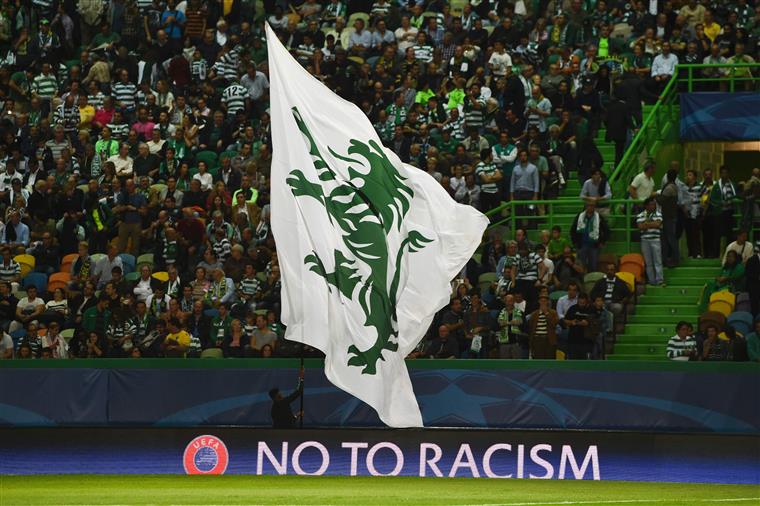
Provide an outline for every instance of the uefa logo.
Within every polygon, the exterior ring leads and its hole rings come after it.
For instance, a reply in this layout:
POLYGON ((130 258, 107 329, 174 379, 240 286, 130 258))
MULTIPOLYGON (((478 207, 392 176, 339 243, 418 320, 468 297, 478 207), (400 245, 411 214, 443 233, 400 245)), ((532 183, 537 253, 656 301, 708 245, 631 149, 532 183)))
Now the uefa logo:
POLYGON ((224 443, 217 437, 210 435, 203 435, 195 438, 189 443, 185 449, 183 457, 183 464, 186 474, 194 475, 199 474, 223 474, 226 470, 229 460, 229 453, 224 443))

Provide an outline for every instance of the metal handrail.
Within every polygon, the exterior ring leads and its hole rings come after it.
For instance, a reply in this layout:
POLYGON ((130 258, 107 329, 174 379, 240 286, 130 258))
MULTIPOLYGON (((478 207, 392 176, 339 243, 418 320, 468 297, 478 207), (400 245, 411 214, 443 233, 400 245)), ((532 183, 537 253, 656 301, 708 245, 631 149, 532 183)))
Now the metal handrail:
MULTIPOLYGON (((571 204, 575 201, 554 199, 549 200, 544 199, 540 200, 515 200, 504 202, 499 206, 486 212, 486 216, 492 217, 501 213, 505 210, 509 210, 509 215, 497 221, 491 223, 488 228, 491 229, 500 225, 509 224, 511 231, 517 230, 517 220, 532 221, 546 220, 549 230, 556 224, 555 216, 562 216, 566 214, 559 214, 554 212, 554 206, 571 204), (546 212, 542 215, 517 216, 515 209, 518 206, 529 206, 527 205, 546 206, 546 212)), ((635 230, 632 226, 633 207, 641 204, 641 200, 626 198, 604 200, 605 205, 609 204, 612 211, 611 216, 625 216, 626 246, 630 250, 632 239, 632 235, 635 230), (617 212, 623 206, 623 214, 617 212)), ((575 215, 580 214, 583 208, 583 200, 578 198, 578 211, 571 213, 575 215)))
POLYGON ((752 81, 759 78, 751 76, 747 77, 737 77, 733 71, 726 77, 695 77, 693 72, 713 68, 729 69, 734 70, 743 68, 754 69, 760 69, 760 63, 727 63, 723 64, 678 64, 673 75, 626 150, 623 157, 608 178, 613 191, 624 191, 625 183, 631 179, 638 170, 638 159, 643 151, 650 148, 651 141, 660 140, 664 135, 663 128, 667 123, 662 120, 662 111, 668 106, 668 117, 672 119, 673 107, 678 91, 678 84, 686 82, 688 92, 693 91, 693 84, 697 82, 723 82, 728 81, 730 92, 734 92, 736 81, 752 81), (682 77, 682 71, 686 71, 686 77, 682 77), (656 135, 655 139, 648 138, 656 135))

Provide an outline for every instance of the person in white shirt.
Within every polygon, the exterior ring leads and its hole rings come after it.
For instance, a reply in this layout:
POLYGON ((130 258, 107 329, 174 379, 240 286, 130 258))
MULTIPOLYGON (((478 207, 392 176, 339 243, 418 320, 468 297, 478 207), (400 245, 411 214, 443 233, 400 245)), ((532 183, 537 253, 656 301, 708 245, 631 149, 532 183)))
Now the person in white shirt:
POLYGON ((207 166, 205 162, 201 161, 198 164, 198 172, 192 177, 200 182, 202 191, 210 191, 212 187, 213 183, 213 176, 207 170, 207 166))
POLYGON ((497 40, 494 44, 494 50, 488 62, 490 69, 494 76, 498 78, 506 76, 507 68, 512 66, 512 61, 510 55, 505 51, 503 42, 497 40))
POLYGON ((119 152, 115 155, 111 156, 107 161, 114 163, 116 176, 121 177, 131 177, 133 173, 133 159, 129 155, 129 144, 125 143, 122 143, 119 148, 119 152))
POLYGON ((669 42, 664 42, 662 46, 662 53, 654 58, 651 68, 651 75, 658 90, 658 92, 662 90, 675 72, 676 65, 678 64, 678 57, 674 54, 671 53, 671 47, 669 42))
POLYGON ((754 246, 747 240, 748 236, 748 232, 745 230, 738 231, 736 240, 730 243, 727 247, 722 260, 722 264, 725 264, 728 252, 733 250, 744 264, 755 254, 754 246))
POLYGON ((654 162, 647 162, 643 171, 635 176, 629 187, 629 193, 631 198, 637 200, 645 200, 651 196, 654 190, 655 184, 652 176, 653 176, 656 167, 654 162))
POLYGON ((691 325, 685 321, 680 321, 676 326, 676 335, 670 338, 667 347, 666 354, 668 359, 675 361, 688 361, 693 358, 696 359, 697 355, 697 345, 695 337, 691 333, 692 329, 691 325))
POLYGON ((409 47, 414 46, 417 37, 418 29, 410 24, 410 20, 409 16, 403 16, 401 19, 401 26, 395 30, 394 34, 398 45, 398 52, 400 55, 404 55, 409 47))

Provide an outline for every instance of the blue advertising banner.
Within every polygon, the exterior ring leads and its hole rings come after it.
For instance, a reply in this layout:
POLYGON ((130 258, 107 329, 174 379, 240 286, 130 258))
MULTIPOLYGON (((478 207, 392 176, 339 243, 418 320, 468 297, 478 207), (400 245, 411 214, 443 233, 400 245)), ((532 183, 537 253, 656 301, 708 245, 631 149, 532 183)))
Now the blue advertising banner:
MULTIPOLYGON (((698 367, 653 371, 523 367, 483 369, 456 368, 438 362, 442 369, 411 368, 411 377, 426 427, 530 428, 708 432, 760 434, 760 367, 709 371, 698 367)), ((200 426, 271 426, 269 389, 277 387, 287 393, 296 386, 297 368, 190 368, 43 369, 0 368, 0 383, 14 387, 0 389, 0 426, 134 426, 175 427, 200 426)), ((321 368, 307 369, 305 395, 305 426, 310 427, 381 427, 376 413, 364 403, 330 385, 321 368)))
POLYGON ((232 474, 267 475, 415 476, 433 478, 450 477, 579 480, 609 480, 752 484, 760 484, 760 436, 573 431, 532 431, 427 429, 423 430, 290 430, 216 428, 206 431, 202 429, 57 429, 0 429, 0 475, 65 474, 232 474))
POLYGON ((680 93, 680 99, 681 119, 680 124, 680 138, 684 141, 696 141, 723 140, 727 141, 756 140, 760 139, 760 94, 749 92, 723 93, 718 92, 701 92, 697 93, 680 93))

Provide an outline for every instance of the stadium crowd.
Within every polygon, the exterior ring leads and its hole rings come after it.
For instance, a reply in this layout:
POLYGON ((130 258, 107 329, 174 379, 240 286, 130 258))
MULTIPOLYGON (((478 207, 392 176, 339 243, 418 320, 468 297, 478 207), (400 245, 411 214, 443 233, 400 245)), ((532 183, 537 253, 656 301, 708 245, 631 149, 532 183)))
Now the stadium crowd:
MULTIPOLYGON (((499 236, 484 245, 480 263, 473 260, 455 283, 456 296, 412 357, 484 356, 554 358, 558 342, 566 342, 568 358, 604 358, 606 336, 622 323, 633 294, 611 263, 588 291, 583 285, 583 274, 597 270, 606 236, 611 193, 593 137, 602 125, 619 161, 642 116, 642 102, 654 102, 679 62, 751 62, 760 41, 760 11, 743 0, 720 2, 538 0, 457 2, 410 0, 264 0, 262 14, 250 0, 207 2, 195 0, 21 0, 0 5, 0 194, 2 261, 0 265, 0 352, 4 357, 289 356, 300 350, 284 339, 280 316, 280 277, 276 246, 269 227, 269 180, 272 155, 268 103, 267 54, 262 21, 266 19, 292 53, 310 72, 367 114, 383 142, 407 162, 428 172, 458 201, 488 212, 505 200, 555 199, 573 173, 580 179, 585 207, 568 231, 545 231, 535 245, 521 228, 506 245, 499 236), (472 285, 485 271, 497 274, 493 285, 482 291, 472 285), (549 292, 568 292, 556 301, 549 292)), ((724 223, 738 193, 723 173, 714 186, 710 174, 669 172, 655 201, 654 166, 648 166, 631 182, 630 197, 646 203, 638 218, 649 283, 661 284, 661 264, 673 265, 680 255, 660 235, 668 236, 675 214, 689 237, 689 256, 717 256, 714 228, 701 223, 724 223)), ((542 212, 540 206, 523 206, 522 213, 542 212)), ((719 285, 734 279, 730 273, 715 281, 719 285)))

